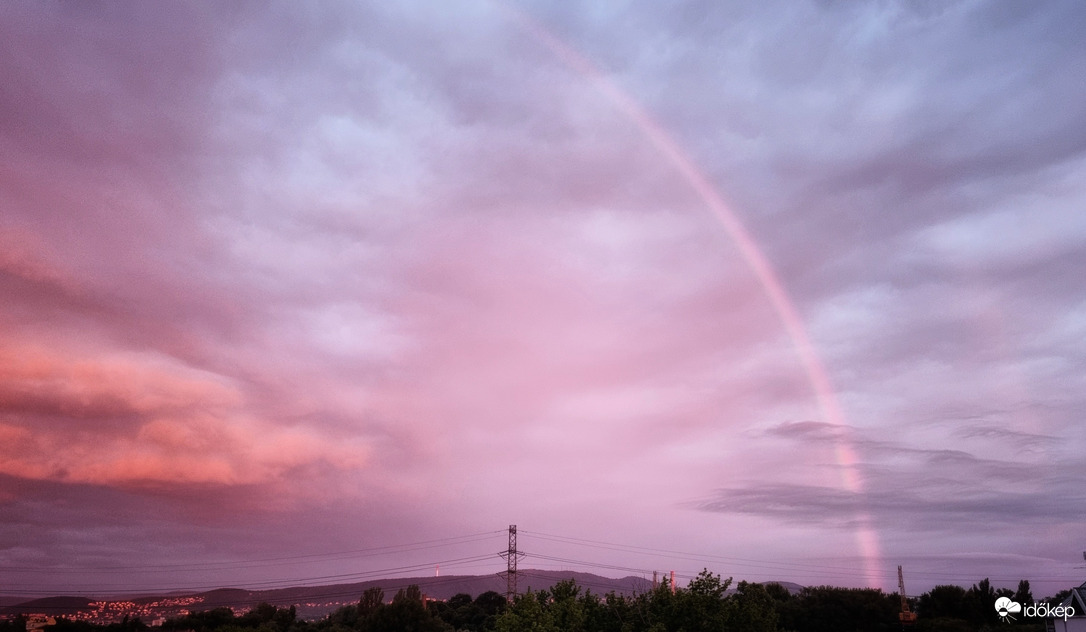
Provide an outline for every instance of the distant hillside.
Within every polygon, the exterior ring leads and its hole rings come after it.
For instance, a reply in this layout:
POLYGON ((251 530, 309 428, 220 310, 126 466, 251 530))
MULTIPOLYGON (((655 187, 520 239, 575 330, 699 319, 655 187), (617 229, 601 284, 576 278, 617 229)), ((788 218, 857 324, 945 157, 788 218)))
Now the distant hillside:
MULTIPOLYGON (((345 604, 357 603, 364 591, 373 587, 382 588, 388 601, 401 589, 414 584, 429 598, 444 600, 461 593, 477 596, 490 590, 505 594, 507 586, 504 578, 491 574, 479 576, 410 577, 373 580, 357 583, 264 590, 251 590, 236 588, 223 588, 200 593, 172 593, 123 598, 142 606, 145 618, 151 611, 157 616, 177 616, 183 610, 199 611, 228 606, 236 611, 249 609, 262 602, 280 606, 298 605, 299 615, 308 618, 318 618, 345 604), (194 600, 183 604, 177 603, 187 598, 194 600)), ((612 591, 629 595, 651 589, 651 581, 638 577, 615 579, 592 574, 569 571, 550 571, 526 569, 520 572, 518 589, 522 592, 530 588, 534 590, 549 588, 560 581, 573 579, 586 589, 598 594, 612 591)), ((44 614, 68 616, 90 611, 91 599, 79 597, 51 597, 13 603, 0 608, 0 614, 44 614)))
MULTIPOLYGON (((399 590, 413 584, 418 585, 425 597, 444 601, 457 594, 467 594, 475 597, 487 591, 494 591, 504 595, 507 587, 506 579, 494 574, 480 576, 468 575, 414 577, 382 579, 346 584, 284 588, 271 590, 251 590, 236 588, 223 588, 200 593, 172 593, 117 599, 138 604, 132 616, 176 618, 186 611, 199 611, 228 606, 236 611, 245 611, 263 602, 279 606, 296 605, 300 618, 319 619, 343 605, 357 603, 363 592, 372 587, 379 587, 384 591, 386 602, 399 590)), ((598 594, 614 592, 625 596, 648 592, 652 588, 650 579, 632 576, 616 579, 583 572, 524 569, 519 572, 518 591, 549 589, 558 582, 572 579, 585 590, 598 594)), ((0 607, 0 614, 42 614, 69 616, 90 611, 88 598, 59 596, 33 600, 0 607)), ((790 582, 777 582, 794 594, 803 586, 790 582)))
POLYGON ((83 610, 87 610, 92 600, 84 597, 62 596, 55 596, 27 601, 0 609, 3 614, 31 613, 50 614, 69 614, 83 610))
MULTIPOLYGON (((430 598, 444 600, 462 592, 476 597, 483 592, 494 591, 504 594, 508 588, 504 578, 492 574, 479 576, 464 575, 435 577, 431 576, 371 580, 366 582, 310 587, 296 587, 271 590, 249 591, 234 589, 228 590, 222 589, 196 595, 204 598, 201 607, 234 606, 243 602, 256 604, 262 601, 277 605, 284 605, 333 600, 353 603, 370 587, 379 587, 384 591, 386 599, 391 599, 399 589, 415 584, 419 586, 423 594, 430 598)), ((609 578, 589 573, 525 569, 519 572, 518 591, 546 589, 561 581, 573 579, 584 588, 598 594, 613 592, 628 595, 651 590, 651 580, 632 576, 619 579, 609 578)))
POLYGON ((774 583, 778 584, 785 588, 790 594, 794 595, 804 588, 804 586, 791 582, 783 581, 773 581, 769 582, 758 582, 763 585, 774 583))

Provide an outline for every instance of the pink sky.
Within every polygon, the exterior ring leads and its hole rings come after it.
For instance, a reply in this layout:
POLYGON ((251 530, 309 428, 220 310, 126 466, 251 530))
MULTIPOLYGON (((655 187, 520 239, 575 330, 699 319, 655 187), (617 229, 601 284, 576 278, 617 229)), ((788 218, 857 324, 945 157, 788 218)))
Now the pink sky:
MULTIPOLYGON (((628 574, 607 566, 694 574, 703 567, 740 579, 896 587, 896 564, 905 564, 912 589, 991 578, 999 586, 1030 578, 1039 596, 1082 582, 1084 449, 1080 429, 1086 357, 1086 222, 1083 10, 1073 3, 984 7, 965 2, 930 11, 898 6, 699 4, 576 9, 561 3, 263 6, 16 4, 0 7, 0 517, 0 595, 315 583, 504 550, 505 527, 518 523, 526 566, 628 574), (796 338, 806 336, 832 390, 821 402, 796 338), (487 535, 375 555, 362 550, 470 535, 487 535)), ((497 573, 505 562, 497 558, 442 565, 442 573, 497 573)))

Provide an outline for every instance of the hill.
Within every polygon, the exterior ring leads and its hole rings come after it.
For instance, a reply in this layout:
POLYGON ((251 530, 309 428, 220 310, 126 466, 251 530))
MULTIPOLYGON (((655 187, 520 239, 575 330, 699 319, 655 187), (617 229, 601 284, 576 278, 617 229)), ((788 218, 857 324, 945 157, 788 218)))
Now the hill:
MULTIPOLYGON (((321 617, 343 605, 356 603, 364 591, 373 587, 380 587, 388 600, 399 590, 417 584, 428 599, 445 600, 457 594, 465 593, 474 596, 490 591, 505 593, 507 586, 504 578, 491 574, 479 576, 410 577, 382 579, 345 584, 294 587, 266 590, 251 590, 239 588, 223 588, 197 593, 151 595, 95 600, 84 597, 51 597, 14 603, 10 599, 0 611, 3 615, 28 614, 45 614, 57 616, 75 616, 88 620, 111 619, 125 613, 115 605, 103 606, 103 602, 114 604, 129 602, 136 605, 128 614, 146 619, 179 616, 185 612, 227 607, 239 612, 247 610, 262 602, 280 606, 297 605, 299 616, 312 619, 321 617)), ((650 590, 651 582, 638 576, 614 579, 588 573, 526 569, 521 571, 518 585, 519 591, 548 588, 560 581, 573 579, 585 588, 596 593, 617 592, 625 595, 650 590)))
POLYGON ((84 597, 64 596, 55 596, 32 600, 5 607, 0 610, 4 614, 29 613, 55 615, 72 613, 89 609, 92 600, 84 597))
MULTIPOLYGON (((224 589, 193 595, 201 599, 200 609, 226 606, 244 610, 263 601, 277 606, 298 605, 300 614, 307 617, 321 616, 341 605, 356 603, 365 590, 375 587, 381 588, 389 600, 398 590, 417 584, 424 595, 429 599, 445 600, 457 594, 468 594, 474 596, 490 591, 506 594, 507 580, 497 575, 480 575, 434 576, 382 579, 356 583, 251 591, 235 589, 224 589)), ((546 589, 561 581, 572 579, 584 588, 598 594, 612 592, 628 595, 651 590, 651 580, 633 576, 617 579, 581 572, 525 569, 519 572, 518 591, 546 589)))
MULTIPOLYGON (((504 578, 494 574, 390 578, 343 584, 292 587, 267 590, 251 590, 239 588, 223 588, 197 593, 176 593, 109 599, 102 598, 91 607, 92 600, 85 597, 52 597, 23 602, 0 608, 0 614, 43 614, 74 617, 90 621, 109 622, 127 615, 148 621, 157 618, 174 618, 191 611, 200 611, 227 606, 237 612, 244 612, 263 602, 278 606, 296 606, 299 617, 310 620, 320 618, 344 605, 356 604, 365 590, 380 587, 389 601, 400 589, 416 584, 428 599, 446 600, 457 594, 479 595, 490 590, 505 595, 507 584, 504 578)), ((626 596, 651 591, 651 580, 633 575, 616 579, 584 572, 525 569, 519 572, 518 591, 547 589, 559 582, 572 579, 584 589, 596 594, 617 593, 626 596)), ((803 587, 789 582, 779 582, 793 594, 803 587)))
POLYGON ((794 582, 780 581, 775 581, 773 582, 759 582, 763 584, 775 583, 780 585, 787 590, 790 594, 795 595, 805 587, 794 582))

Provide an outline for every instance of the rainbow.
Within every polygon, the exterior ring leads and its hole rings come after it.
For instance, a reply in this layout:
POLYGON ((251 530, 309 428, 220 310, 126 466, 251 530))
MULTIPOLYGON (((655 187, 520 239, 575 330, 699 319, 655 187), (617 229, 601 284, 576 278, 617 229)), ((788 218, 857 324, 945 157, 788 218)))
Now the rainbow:
MULTIPOLYGON (((600 92, 641 130, 653 146, 692 188, 721 223, 751 269, 780 319, 793 344, 815 396, 823 419, 836 428, 835 457, 840 468, 842 488, 859 498, 864 494, 858 458, 847 422, 826 369, 816 351, 801 317, 769 261, 738 217, 729 207, 715 187, 663 127, 648 115, 644 108, 606 76, 590 61, 529 16, 514 8, 499 3, 506 14, 572 69, 593 83, 600 92)), ((869 586, 878 586, 882 567, 879 540, 869 513, 861 509, 857 511, 855 537, 862 558, 864 579, 869 586)))

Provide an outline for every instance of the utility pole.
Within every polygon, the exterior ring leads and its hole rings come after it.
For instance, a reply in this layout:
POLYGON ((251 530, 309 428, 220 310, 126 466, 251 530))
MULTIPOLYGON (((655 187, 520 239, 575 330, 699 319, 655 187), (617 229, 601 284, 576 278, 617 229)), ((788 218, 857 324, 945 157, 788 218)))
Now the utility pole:
POLYGON ((524 555, 517 550, 517 529, 516 525, 510 525, 508 531, 509 535, 507 552, 499 554, 507 559, 507 569, 504 574, 507 580, 507 602, 512 602, 517 593, 517 559, 524 555))

